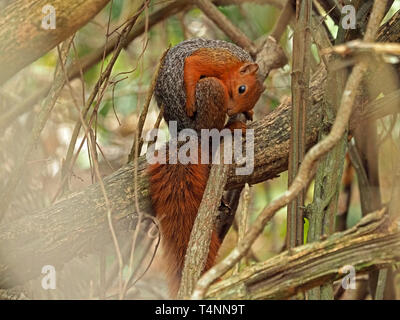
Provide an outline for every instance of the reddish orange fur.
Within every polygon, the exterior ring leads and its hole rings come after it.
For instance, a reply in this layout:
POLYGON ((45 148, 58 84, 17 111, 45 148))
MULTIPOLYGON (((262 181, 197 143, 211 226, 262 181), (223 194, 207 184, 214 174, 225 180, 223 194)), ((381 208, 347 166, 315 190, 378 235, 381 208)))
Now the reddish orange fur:
MULTIPOLYGON (((208 165, 200 164, 191 164, 185 165, 179 164, 157 164, 151 165, 149 169, 150 177, 150 191, 152 195, 152 202, 156 215, 160 222, 163 239, 163 246, 165 263, 171 296, 176 296, 179 287, 186 251, 190 237, 191 232, 197 213, 207 182, 209 173, 209 169, 208 165)), ((220 244, 217 234, 213 231, 208 257, 204 271, 212 267, 216 258, 220 244)))
POLYGON ((242 62, 228 50, 221 48, 202 48, 197 50, 185 59, 184 74, 184 81, 186 93, 186 111, 188 116, 193 116, 196 110, 195 101, 195 95, 197 82, 203 77, 214 77, 221 80, 225 91, 227 111, 229 115, 250 111, 254 106, 261 94, 265 90, 263 86, 257 78, 258 65, 251 62, 242 62), (246 85, 246 91, 240 95, 238 90, 241 85, 246 85))

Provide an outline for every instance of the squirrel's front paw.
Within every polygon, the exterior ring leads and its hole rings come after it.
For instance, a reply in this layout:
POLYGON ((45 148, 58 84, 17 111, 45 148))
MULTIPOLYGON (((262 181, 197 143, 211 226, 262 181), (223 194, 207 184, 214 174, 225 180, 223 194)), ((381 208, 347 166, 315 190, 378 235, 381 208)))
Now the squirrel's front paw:
POLYGON ((186 113, 188 117, 193 117, 196 111, 195 103, 190 103, 189 101, 186 105, 186 113))

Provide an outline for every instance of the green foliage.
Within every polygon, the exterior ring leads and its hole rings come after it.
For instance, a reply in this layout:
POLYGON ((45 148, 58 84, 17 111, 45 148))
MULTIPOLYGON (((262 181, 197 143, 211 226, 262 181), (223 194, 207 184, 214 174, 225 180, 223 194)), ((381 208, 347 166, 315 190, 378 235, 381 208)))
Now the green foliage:
POLYGON ((183 41, 184 39, 184 35, 179 20, 175 17, 173 17, 167 20, 167 26, 168 42, 173 46, 183 41))
POLYGON ((280 101, 276 99, 271 99, 270 106, 271 110, 273 110, 280 105, 280 101))
POLYGON ((124 3, 125 0, 113 0, 112 6, 111 19, 111 20, 115 20, 119 18, 122 12, 123 7, 124 3))
POLYGON ((229 20, 234 22, 249 38, 255 39, 270 32, 272 29, 276 19, 277 19, 279 11, 274 8, 270 6, 264 6, 250 3, 246 3, 241 6, 233 6, 219 7, 220 11, 224 13, 229 19, 229 20))

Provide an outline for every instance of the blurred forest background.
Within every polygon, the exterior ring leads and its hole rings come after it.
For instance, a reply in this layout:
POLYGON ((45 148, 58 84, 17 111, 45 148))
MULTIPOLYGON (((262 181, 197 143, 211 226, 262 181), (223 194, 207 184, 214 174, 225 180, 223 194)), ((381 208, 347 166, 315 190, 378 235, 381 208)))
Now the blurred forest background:
MULTIPOLYGON (((107 87, 96 96, 93 102, 96 110, 92 126, 97 149, 97 159, 101 176, 105 177, 125 165, 138 129, 138 120, 145 103, 157 65, 165 49, 189 38, 199 37, 230 40, 212 21, 197 8, 189 7, 183 11, 167 17, 138 36, 120 52, 112 70, 107 87)), ((24 174, 2 223, 12 220, 41 208, 45 208, 74 192, 80 191, 96 182, 96 173, 84 130, 80 131, 73 149, 76 159, 71 173, 65 173, 63 168, 79 115, 76 105, 85 106, 100 76, 112 58, 110 53, 63 88, 39 138, 37 146, 31 154, 24 174)), ((19 113, 4 121, 0 118, 0 190, 6 188, 17 162, 23 155, 35 121, 43 102, 43 98, 37 99, 34 103, 24 107, 28 98, 54 83, 54 75, 60 52, 55 48, 25 68, 0 87, 0 114, 5 115, 18 107, 19 113)), ((117 282, 111 283, 106 292, 101 293, 102 269, 111 270, 116 260, 112 244, 101 253, 75 259, 65 265, 58 275, 57 290, 43 291, 40 287, 40 277, 23 286, 24 293, 30 298, 115 298, 117 291, 117 282)), ((91 20, 75 34, 68 56, 67 64, 87 56, 103 47, 105 42, 117 37, 122 25, 138 8, 139 0, 113 0, 91 20)), ((219 6, 219 10, 252 40, 260 39, 271 33, 282 7, 277 0, 253 3, 244 2, 238 5, 219 6)), ((156 248, 155 242, 146 247, 138 247, 137 254, 144 259, 135 259, 135 277, 141 279, 128 290, 127 299, 155 299, 167 297, 160 246, 152 262, 152 254, 156 248)), ((400 126, 396 116, 390 115, 377 121, 379 145, 379 180, 383 204, 389 201, 392 188, 393 173, 400 156, 399 143, 400 126)), ((242 264, 250 264, 273 257, 285 249, 286 220, 286 207, 277 213, 254 244, 251 253, 242 264)), ((352 227, 360 220, 362 215, 357 177, 347 157, 344 170, 337 215, 337 225, 344 229, 352 227)), ((265 83, 266 89, 256 106, 254 120, 261 119, 291 96, 291 72, 290 63, 284 67, 272 71, 265 83)), ((249 225, 267 204, 287 189, 287 172, 273 179, 253 186, 249 190, 249 225)), ((220 251, 220 257, 225 257, 235 245, 238 237, 236 229, 231 228, 220 251)), ((153 128, 159 113, 156 103, 152 98, 143 131, 153 128)), ((320 21, 335 38, 339 28, 319 5, 320 21)), ((292 54, 293 30, 288 27, 280 43, 290 61, 292 54)), ((173 1, 156 0, 151 2, 138 21, 145 21, 151 14, 173 1)), ((395 0, 384 21, 388 21, 400 8, 400 0, 395 0)), ((314 189, 312 183, 306 193, 305 204, 312 202, 314 189)), ((320 63, 321 57, 313 44, 313 59, 315 64, 320 63)), ((394 277, 395 289, 400 297, 400 276, 394 277)), ((0 11, 13 1, 0 0, 0 11)), ((367 282, 367 277, 361 276, 356 280, 361 284, 367 282)), ((353 298, 350 292, 345 292, 340 298, 353 298)), ((308 222, 306 218, 304 239, 307 240, 308 222)), ((168 132, 163 120, 159 126, 168 132)), ((129 270, 125 270, 124 276, 129 277, 129 270)), ((362 298, 370 298, 366 292, 362 298)), ((145 144, 141 152, 146 153, 145 144)))

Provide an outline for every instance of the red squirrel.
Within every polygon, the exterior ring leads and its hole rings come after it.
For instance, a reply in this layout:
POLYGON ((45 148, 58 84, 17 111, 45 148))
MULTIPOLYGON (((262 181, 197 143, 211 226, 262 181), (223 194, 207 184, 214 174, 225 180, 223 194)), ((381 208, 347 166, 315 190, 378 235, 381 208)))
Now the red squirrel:
MULTIPOLYGON (((187 127, 195 130, 216 128, 220 131, 224 128, 227 116, 243 112, 251 113, 254 106, 264 89, 262 83, 257 79, 256 74, 258 67, 244 50, 232 44, 223 41, 213 40, 194 39, 179 44, 168 52, 157 80, 155 94, 159 106, 164 105, 164 117, 166 121, 174 120, 178 122, 178 130, 187 127), (196 113, 192 110, 196 104, 196 113)), ((202 164, 199 151, 199 162, 186 164, 152 164, 148 168, 152 205, 160 224, 166 270, 170 294, 175 297, 179 288, 185 256, 191 232, 207 182, 210 168, 209 164, 202 164)), ((212 267, 215 261, 221 241, 214 230, 211 241, 208 258, 203 272, 212 267)), ((228 128, 242 128, 243 124, 235 123, 228 128)))
POLYGON ((224 89, 225 96, 224 100, 228 115, 232 115, 240 113, 245 113, 248 118, 252 119, 253 112, 252 110, 259 97, 258 93, 264 90, 257 77, 258 65, 253 62, 243 62, 227 49, 221 48, 217 50, 213 48, 200 48, 194 52, 185 60, 184 73, 184 81, 187 98, 186 101, 186 111, 188 116, 192 117, 196 109, 195 97, 196 85, 199 80, 204 77, 214 77, 221 81, 224 89))

